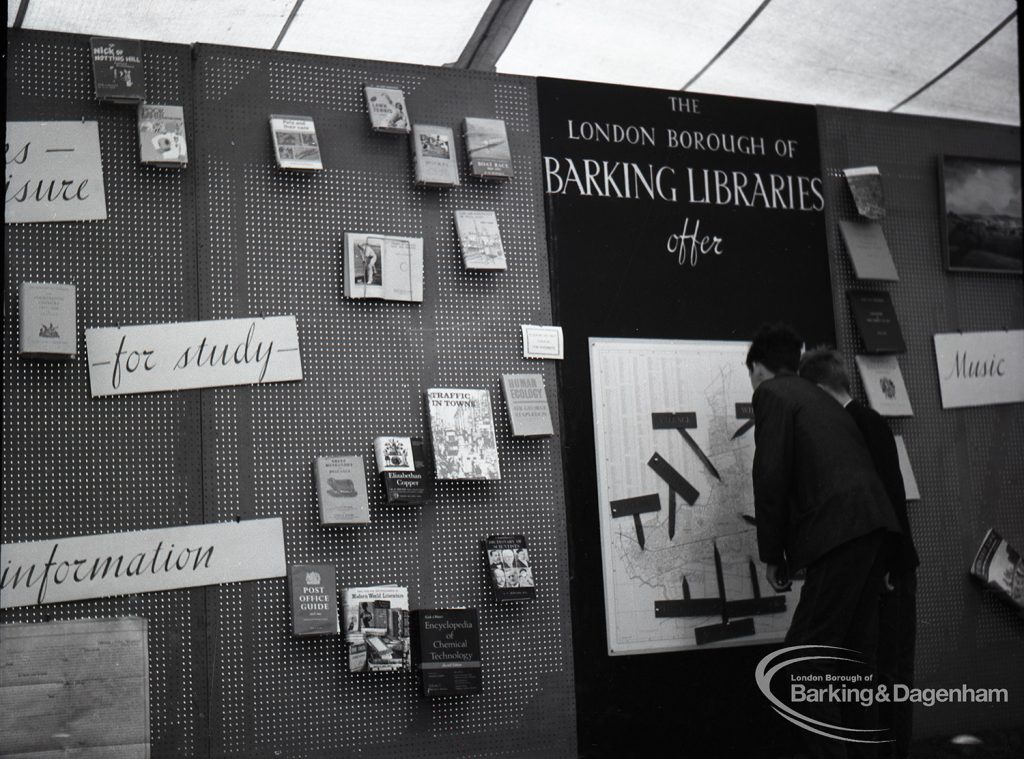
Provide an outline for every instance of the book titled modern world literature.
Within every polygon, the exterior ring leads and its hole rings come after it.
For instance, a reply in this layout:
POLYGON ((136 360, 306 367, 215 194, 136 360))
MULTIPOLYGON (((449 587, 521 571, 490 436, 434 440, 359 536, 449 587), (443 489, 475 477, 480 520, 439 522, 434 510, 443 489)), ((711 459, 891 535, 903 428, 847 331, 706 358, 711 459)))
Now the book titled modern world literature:
POLYGON ((77 339, 76 322, 76 289, 72 284, 21 282, 19 296, 20 353, 28 356, 71 357, 76 354, 77 339))
POLYGON ((521 535, 493 535, 483 540, 483 548, 491 586, 498 601, 515 601, 533 599, 536 594, 534 573, 525 537, 521 535))
POLYGON ((504 120, 499 119, 468 117, 464 119, 463 131, 470 172, 474 176, 486 179, 506 179, 512 176, 512 163, 509 143, 504 120))
POLYGON ((456 227, 463 255, 463 261, 465 269, 503 270, 507 268, 505 253, 495 212, 491 210, 455 210, 456 227))
POLYGON ((319 143, 312 116, 270 115, 270 126, 275 156, 278 166, 284 169, 307 170, 323 170, 319 143))
POLYGON ((309 636, 335 634, 340 632, 338 613, 335 566, 328 564, 294 564, 289 567, 289 583, 292 612, 292 633, 297 636, 309 636))
POLYGON ((374 448, 377 469, 384 488, 386 501, 392 504, 420 504, 432 500, 434 495, 434 476, 430 470, 425 444, 421 437, 388 436, 375 437, 374 448))
POLYGON ((419 672, 422 691, 425 696, 457 696, 481 692, 481 664, 479 618, 477 610, 470 608, 455 609, 423 609, 412 612, 414 636, 414 665, 419 672))
POLYGON ((501 383, 513 436, 549 436, 553 434, 553 427, 542 374, 502 374, 501 383))
POLYGON ((367 107, 372 129, 379 132, 396 133, 408 133, 412 129, 402 89, 378 86, 365 85, 365 92, 367 107))
POLYGON ((458 186, 460 182, 453 132, 451 128, 440 126, 413 124, 411 134, 411 145, 414 163, 415 181, 420 184, 438 186, 458 186))
POLYGON ((315 481, 322 524, 354 524, 370 523, 370 518, 363 456, 355 455, 317 457, 314 463, 315 481))
POLYGON ((356 299, 377 299, 419 302, 423 301, 423 238, 402 237, 362 233, 344 233, 345 256, 343 277, 345 297, 356 299))
POLYGON ((145 82, 140 40, 99 37, 91 37, 90 42, 96 98, 101 101, 117 103, 137 103, 145 100, 145 82))
POLYGON ((409 604, 407 588, 397 585, 379 585, 347 588, 342 591, 344 628, 347 647, 349 672, 360 672, 407 670, 411 667, 409 604))
POLYGON ((163 105, 140 103, 138 107, 138 123, 140 163, 175 166, 188 164, 188 156, 183 107, 179 105, 163 105))
POLYGON ((436 475, 438 479, 501 479, 494 424, 489 392, 484 389, 433 388, 427 390, 427 404, 432 435, 436 475))

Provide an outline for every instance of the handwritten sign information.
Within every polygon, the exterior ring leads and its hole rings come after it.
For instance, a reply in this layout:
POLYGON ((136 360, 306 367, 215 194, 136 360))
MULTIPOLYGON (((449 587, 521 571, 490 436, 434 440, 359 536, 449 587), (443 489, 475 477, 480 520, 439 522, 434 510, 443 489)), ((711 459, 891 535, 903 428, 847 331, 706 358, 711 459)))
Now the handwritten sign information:
POLYGON ((282 519, 271 518, 255 520, 186 526, 131 532, 9 544, 2 545, 3 562, 0 571, 0 609, 285 576, 286 571, 282 519))
POLYGON ((98 220, 107 218, 98 128, 96 121, 61 121, 57 122, 8 122, 5 152, 6 176, 5 203, 5 223, 98 220))
POLYGON ((1024 402, 1024 330, 935 334, 934 340, 942 403, 943 408, 950 408, 1024 402))
POLYGON ((296 322, 294 316, 275 317, 191 322, 171 324, 86 329, 86 339, 92 397, 235 385, 291 381, 303 379, 296 322))

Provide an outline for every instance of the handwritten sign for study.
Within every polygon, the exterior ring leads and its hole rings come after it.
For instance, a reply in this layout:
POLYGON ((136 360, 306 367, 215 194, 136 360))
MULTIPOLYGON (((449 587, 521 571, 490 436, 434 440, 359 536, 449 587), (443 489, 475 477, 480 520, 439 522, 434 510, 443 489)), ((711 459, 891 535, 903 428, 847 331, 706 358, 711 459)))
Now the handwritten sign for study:
POLYGON ((5 149, 6 178, 5 201, 5 223, 99 220, 107 218, 98 126, 97 121, 61 121, 57 122, 8 122, 5 149))
POLYGON ((86 329, 86 340, 92 397, 235 385, 254 384, 302 380, 302 372, 295 316, 274 317, 190 322, 170 324, 86 329))
POLYGON ((934 340, 942 404, 943 408, 989 405, 1024 402, 1024 330, 935 334, 934 340))

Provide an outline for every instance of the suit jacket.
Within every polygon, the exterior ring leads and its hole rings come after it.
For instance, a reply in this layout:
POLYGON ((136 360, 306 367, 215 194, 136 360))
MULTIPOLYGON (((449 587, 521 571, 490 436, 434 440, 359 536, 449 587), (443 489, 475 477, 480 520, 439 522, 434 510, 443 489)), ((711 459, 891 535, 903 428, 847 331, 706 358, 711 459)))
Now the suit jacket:
POLYGON ((887 564, 887 568, 890 572, 902 574, 917 567, 920 562, 911 535, 907 511, 905 489, 899 462, 899 457, 894 437, 886 421, 875 411, 853 399, 846 407, 863 435, 877 471, 886 490, 902 532, 896 544, 894 552, 887 564))
POLYGON ((792 374, 781 374, 760 384, 753 396, 756 448, 753 467, 753 477, 759 552, 762 562, 781 564, 786 558, 792 570, 804 567, 843 543, 880 529, 899 532, 899 525, 861 434, 849 413, 817 386, 792 374))

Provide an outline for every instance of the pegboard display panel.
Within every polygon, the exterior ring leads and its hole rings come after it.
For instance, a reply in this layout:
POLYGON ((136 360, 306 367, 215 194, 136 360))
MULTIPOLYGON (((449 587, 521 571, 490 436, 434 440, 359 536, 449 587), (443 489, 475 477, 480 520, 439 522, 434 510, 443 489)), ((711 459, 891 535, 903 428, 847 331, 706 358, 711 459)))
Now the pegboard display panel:
MULTIPOLYGON (((1007 687, 1011 694, 1024 693, 1024 622, 1005 604, 986 594, 968 576, 969 565, 987 528, 994 527, 1015 546, 1024 545, 1024 516, 1020 495, 1024 490, 1024 408, 1021 404, 942 410, 932 336, 941 332, 1019 329, 1024 325, 1024 291, 1020 278, 976 273, 947 273, 942 262, 939 163, 942 154, 1020 160, 1020 130, 1010 127, 826 108, 819 111, 830 259, 838 341, 851 373, 855 396, 866 399, 852 359, 863 348, 844 293, 853 288, 885 290, 891 296, 907 346, 899 361, 915 416, 889 420, 894 433, 903 435, 921 493, 921 501, 908 503, 911 526, 922 564, 918 571, 917 680, 920 687, 1007 687), (838 220, 858 217, 842 171, 846 167, 877 165, 881 171, 887 214, 881 224, 901 279, 895 283, 858 282, 840 236, 838 220)), ((946 734, 1021 723, 1020 709, 1010 706, 957 704, 953 707, 917 710, 915 728, 917 735, 946 734)))
MULTIPOLYGON (((5 225, 3 480, 3 541, 17 542, 175 526, 203 522, 199 405, 195 394, 169 393, 96 399, 90 396, 84 328, 194 320, 197 312, 193 216, 194 198, 191 169, 159 169, 139 165, 135 107, 98 104, 94 99, 88 37, 8 29, 7 121, 94 120, 98 122, 108 218, 101 221, 16 224, 5 225), (77 357, 59 362, 19 358, 19 286, 22 281, 69 283, 77 288, 77 357)), ((205 590, 191 589, 0 611, 0 623, 138 616, 149 620, 151 738, 154 756, 192 756, 206 747, 205 590)), ((143 43, 147 92, 154 101, 184 104, 188 129, 192 126, 190 50, 185 46, 143 43)))
POLYGON ((501 372, 543 373, 553 411, 558 403, 553 366, 523 360, 520 323, 551 323, 535 91, 531 80, 468 72, 201 45, 196 47, 200 311, 205 319, 295 314, 298 322, 303 370, 300 383, 204 392, 203 443, 207 509, 217 519, 282 516, 288 563, 323 562, 337 566, 339 587, 393 582, 409 588, 411 607, 468 606, 480 609, 484 692, 477 696, 428 700, 420 696, 414 674, 346 672, 343 637, 304 641, 290 635, 290 612, 284 579, 212 589, 209 645, 219 677, 212 695, 211 753, 216 756, 320 756, 369 752, 378 757, 575 755, 575 713, 561 460, 558 439, 512 439, 500 387, 501 372), (425 506, 388 506, 375 476, 372 442, 380 434, 429 435, 425 389, 444 386, 486 388, 491 394, 502 467, 500 482, 438 482, 436 502, 425 506), (424 303, 349 300, 342 298, 344 232, 375 232, 424 238, 424 303), (362 87, 368 82, 402 87, 413 122, 448 125, 458 137, 462 187, 441 189, 414 186, 408 137, 371 132, 362 87), (313 459, 326 454, 362 454, 370 484, 371 525, 320 526, 312 473, 313 459), (535 602, 498 606, 490 593, 479 540, 490 533, 525 533, 539 581, 535 602), (459 136, 466 115, 505 118, 517 175, 506 183, 485 183, 469 178, 459 136), (465 272, 455 232, 454 209, 495 209, 510 263, 506 272, 465 272), (274 164, 268 121, 271 112, 314 117, 325 171, 308 174, 282 171, 274 164))

